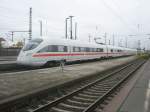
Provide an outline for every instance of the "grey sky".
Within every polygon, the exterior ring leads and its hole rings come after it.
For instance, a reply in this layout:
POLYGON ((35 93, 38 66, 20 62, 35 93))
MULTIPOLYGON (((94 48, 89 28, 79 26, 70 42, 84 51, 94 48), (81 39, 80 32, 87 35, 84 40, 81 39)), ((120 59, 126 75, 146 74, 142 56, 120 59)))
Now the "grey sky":
MULTIPOLYGON (((143 36, 143 34, 149 33, 150 26, 149 25, 150 19, 149 10, 150 0, 10 0, 0 0, 0 36, 5 36, 5 32, 6 33, 11 30, 28 30, 28 21, 29 7, 33 7, 33 36, 38 38, 39 34, 39 20, 43 20, 43 33, 51 38, 58 37, 64 37, 65 19, 67 17, 70 15, 74 15, 73 21, 78 23, 78 38, 88 40, 88 35, 90 34, 93 36, 102 36, 106 31, 108 34, 108 38, 112 39, 113 32, 116 36, 116 42, 119 38, 123 38, 124 42, 124 35, 135 34, 139 34, 137 28, 137 24, 141 24, 139 30, 141 36, 135 37, 138 38, 148 38, 148 36, 143 36), (96 26, 99 27, 96 32, 96 26)), ((28 35, 24 34, 16 34, 16 38, 21 37, 25 37, 28 35)), ((137 41, 134 37, 127 40, 131 41, 137 41)), ((144 42, 149 40, 143 39, 143 43, 144 42)), ((148 46, 148 42, 146 45, 142 45, 145 47, 148 46)), ((133 45, 133 42, 128 43, 133 45)))

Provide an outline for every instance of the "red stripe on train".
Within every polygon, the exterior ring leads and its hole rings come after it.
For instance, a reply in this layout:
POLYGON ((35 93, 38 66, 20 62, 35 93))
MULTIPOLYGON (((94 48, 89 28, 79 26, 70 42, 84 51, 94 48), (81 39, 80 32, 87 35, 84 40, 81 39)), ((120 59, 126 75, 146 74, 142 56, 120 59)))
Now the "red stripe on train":
MULTIPOLYGON (((84 53, 86 54, 82 53, 65 53, 61 54, 34 54, 33 57, 43 57, 56 56, 76 56, 89 55, 95 55, 104 54, 108 54, 106 53, 84 53)), ((110 54, 122 54, 120 53, 107 53, 110 54)))

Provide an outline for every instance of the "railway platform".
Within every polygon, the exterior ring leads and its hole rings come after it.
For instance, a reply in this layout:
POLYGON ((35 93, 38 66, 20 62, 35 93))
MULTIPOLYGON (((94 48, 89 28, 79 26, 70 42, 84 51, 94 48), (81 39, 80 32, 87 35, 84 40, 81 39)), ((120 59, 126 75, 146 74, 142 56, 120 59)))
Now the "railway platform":
POLYGON ((14 61, 0 61, 0 65, 4 65, 15 64, 18 62, 14 61))
POLYGON ((4 65, 12 65, 16 64, 16 60, 18 58, 15 56, 0 56, 0 67, 4 65))
POLYGON ((117 112, 150 112, 150 60, 148 60, 148 61, 137 74, 138 76, 139 74, 139 77, 135 84, 134 85, 125 99, 119 108, 117 112))
POLYGON ((1 73, 0 76, 0 100, 4 100, 4 99, 18 95, 24 94, 28 92, 30 92, 34 90, 39 89, 46 87, 54 87, 58 85, 84 77, 90 75, 102 72, 103 71, 111 68, 117 66, 124 64, 131 61, 135 59, 137 57, 131 56, 133 57, 127 57, 109 60, 93 62, 88 63, 71 65, 65 66, 63 72, 61 68, 62 67, 57 67, 42 69, 26 71, 10 73, 1 73))
POLYGON ((17 58, 17 56, 0 56, 0 61, 15 61, 17 58))

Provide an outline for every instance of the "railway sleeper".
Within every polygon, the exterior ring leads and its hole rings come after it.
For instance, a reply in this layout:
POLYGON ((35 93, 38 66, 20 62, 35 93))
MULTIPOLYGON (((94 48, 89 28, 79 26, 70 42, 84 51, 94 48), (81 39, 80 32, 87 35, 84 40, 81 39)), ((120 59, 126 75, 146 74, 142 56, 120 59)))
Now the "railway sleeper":
POLYGON ((111 86, 116 84, 118 82, 116 80, 112 80, 114 81, 110 83, 111 82, 107 82, 106 81, 107 85, 111 86))
POLYGON ((93 111, 96 112, 102 112, 103 110, 104 109, 97 108, 93 111))
POLYGON ((115 96, 113 95, 109 96, 105 99, 109 101, 109 100, 113 100, 111 99, 115 96))
POLYGON ((98 98, 94 97, 89 97, 81 95, 77 94, 79 95, 75 95, 78 97, 88 99, 92 99, 93 100, 98 98))
POLYGON ((100 90, 89 89, 85 91, 93 92, 101 94, 105 93, 107 91, 102 90, 104 91, 100 90))
POLYGON ((82 95, 76 95, 79 97, 87 99, 93 99, 91 100, 96 99, 98 98, 96 97, 89 97, 82 95))
POLYGON ((94 86, 91 88, 100 89, 110 89, 112 87, 98 87, 94 86))
POLYGON ((102 104, 106 105, 110 102, 108 100, 104 100, 102 103, 102 104))
POLYGON ((88 95, 92 95, 97 96, 103 95, 100 93, 87 91, 84 91, 82 92, 88 95))
POLYGON ((70 111, 68 111, 63 109, 55 108, 57 107, 52 107, 52 109, 47 112, 75 112, 73 111, 68 110, 70 111))
POLYGON ((81 105, 85 107, 89 106, 91 103, 82 102, 76 101, 72 99, 68 99, 66 102, 73 105, 80 106, 81 105))
POLYGON ((104 86, 108 86, 108 84, 104 83, 98 83, 95 85, 106 87, 104 86))
POLYGON ((103 86, 104 85, 100 85, 96 84, 98 85, 94 85, 94 87, 97 87, 101 88, 102 87, 107 88, 111 87, 111 85, 107 85, 103 86))
POLYGON ((86 108, 82 106, 83 105, 77 106, 64 103, 61 103, 57 105, 57 108, 62 108, 60 109, 69 110, 67 111, 72 110, 76 112, 80 112, 84 110, 86 108))
POLYGON ((102 92, 100 91, 104 92, 108 91, 110 88, 99 88, 91 87, 90 89, 97 91, 99 91, 102 92))
POLYGON ((92 99, 86 98, 83 98, 76 96, 71 97, 73 98, 73 100, 81 102, 80 101, 82 102, 91 103, 92 103, 96 100, 92 99))
POLYGON ((108 82, 108 81, 104 83, 98 83, 95 85, 105 86, 103 87, 107 86, 111 86, 111 85, 116 83, 114 82, 108 82))
POLYGON ((78 95, 82 97, 92 98, 96 98, 99 97, 95 95, 93 94, 94 95, 89 95, 84 93, 79 93, 78 95))
POLYGON ((102 104, 101 104, 94 110, 101 111, 102 111, 106 105, 102 104))

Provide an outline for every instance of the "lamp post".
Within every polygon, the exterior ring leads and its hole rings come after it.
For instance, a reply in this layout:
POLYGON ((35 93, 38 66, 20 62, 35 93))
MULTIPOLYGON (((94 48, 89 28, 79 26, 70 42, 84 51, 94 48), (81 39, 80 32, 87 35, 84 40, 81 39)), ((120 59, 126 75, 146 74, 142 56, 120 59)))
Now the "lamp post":
POLYGON ((40 35, 42 38, 42 21, 41 20, 39 21, 40 25, 40 35))
POLYGON ((91 42, 91 35, 89 33, 88 38, 89 36, 89 42, 91 42))
POLYGON ((108 52, 107 39, 107 33, 105 32, 104 36, 105 42, 107 53, 107 58, 108 56, 108 52))
POLYGON ((33 39, 32 38, 32 7, 30 8, 29 17, 29 40, 33 39))
POLYGON ((73 39, 72 34, 72 18, 75 16, 69 16, 70 18, 70 39, 73 39))
POLYGON ((12 30, 11 34, 12 32, 11 36, 12 34, 12 43, 14 40, 14 32, 12 30))
POLYGON ((105 45, 107 45, 107 33, 105 31, 104 37, 105 41, 105 45))
POLYGON ((115 46, 115 35, 113 33, 113 46, 115 46))
POLYGON ((110 44, 110 39, 109 41, 109 46, 110 44))
POLYGON ((128 41, 128 37, 126 35, 125 40, 126 38, 126 44, 125 42, 126 49, 128 47, 127 43, 128 41))
POLYGON ((65 21, 65 25, 66 23, 65 28, 65 36, 67 40, 67 36, 68 30, 67 32, 68 26, 68 19, 70 18, 66 18, 65 21))
POLYGON ((77 21, 75 24, 75 41, 77 38, 77 21))

